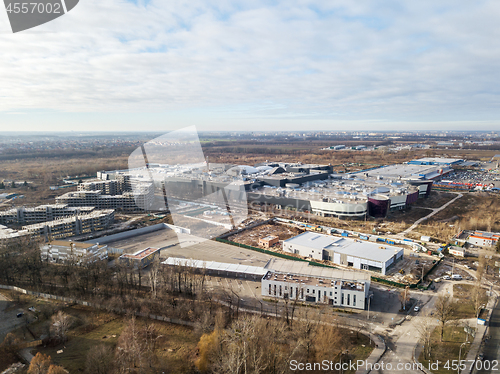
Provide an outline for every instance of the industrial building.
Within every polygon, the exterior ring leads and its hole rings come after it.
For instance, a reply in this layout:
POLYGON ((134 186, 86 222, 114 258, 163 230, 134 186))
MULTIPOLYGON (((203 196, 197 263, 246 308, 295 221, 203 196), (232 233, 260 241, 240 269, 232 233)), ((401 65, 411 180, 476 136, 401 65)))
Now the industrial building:
POLYGON ((366 300, 369 294, 370 282, 370 277, 367 273, 328 268, 315 267, 302 262, 273 259, 265 267, 269 270, 262 279, 261 294, 265 297, 287 298, 293 300, 318 303, 341 307, 347 307, 365 310, 366 300))
POLYGON ((166 266, 191 268, 194 272, 207 275, 257 280, 261 280, 261 296, 266 297, 286 298, 303 302, 312 302, 341 307, 347 307, 359 309, 364 309, 369 292, 371 279, 368 273, 312 266, 306 262, 272 259, 263 267, 252 266, 244 264, 235 264, 196 260, 183 258, 170 257, 161 263, 166 266))
POLYGON ((265 248, 269 248, 278 243, 279 243, 279 238, 278 236, 270 235, 263 238, 259 238, 258 244, 261 246, 263 246, 265 248))
POLYGON ((66 204, 50 204, 46 205, 42 205, 34 207, 20 207, 0 212, 0 224, 6 225, 10 224, 15 225, 24 225, 56 220, 61 218, 84 214, 88 214, 95 209, 92 207, 71 207, 66 204))
POLYGON ((495 246, 497 242, 500 238, 500 233, 496 233, 480 231, 475 231, 471 233, 470 233, 467 239, 467 243, 478 246, 488 247, 489 246, 495 246))
POLYGON ((269 270, 263 267, 254 266, 242 264, 220 263, 222 262, 197 260, 182 258, 170 257, 161 263, 166 266, 191 268, 197 273, 215 276, 220 276, 234 278, 240 278, 256 280, 260 280, 269 270))
POLYGON ((80 235, 91 233, 109 228, 114 221, 114 210, 95 210, 88 214, 59 219, 55 220, 31 225, 23 226, 22 230, 35 237, 41 237, 47 239, 57 239, 80 235))
POLYGON ((41 257, 42 261, 46 261, 54 263, 72 263, 81 265, 87 263, 92 263, 101 260, 105 260, 108 258, 107 245, 92 244, 86 243, 81 243, 69 241, 59 241, 59 240, 40 245, 41 257))
POLYGON ((140 269, 144 268, 151 264, 155 260, 159 258, 160 254, 160 249, 156 248, 148 247, 148 248, 140 250, 132 254, 122 254, 119 258, 119 263, 128 266, 140 269))
POLYGON ((318 260, 327 260, 339 265, 378 272, 385 275, 388 269, 403 258, 404 252, 403 248, 342 237, 337 237, 309 232, 305 232, 297 236, 283 241, 283 251, 296 254, 301 256, 318 260))
MULTIPOLYGON (((448 166, 461 164, 464 160, 463 159, 449 158, 434 158, 426 157, 428 158, 423 158, 415 160, 409 161, 408 164, 417 165, 446 165, 448 166)), ((453 143, 448 144, 453 146, 453 143)))

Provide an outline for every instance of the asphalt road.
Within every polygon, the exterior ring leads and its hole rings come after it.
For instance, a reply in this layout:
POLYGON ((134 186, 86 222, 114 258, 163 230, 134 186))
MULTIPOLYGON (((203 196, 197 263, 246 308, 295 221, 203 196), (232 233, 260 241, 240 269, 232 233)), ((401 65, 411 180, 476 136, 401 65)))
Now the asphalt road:
MULTIPOLYGON (((496 301, 498 302, 493 310, 490 322, 488 333, 490 336, 488 340, 484 345, 484 355, 483 366, 487 367, 491 365, 486 364, 486 361, 490 361, 497 360, 499 363, 496 367, 496 371, 491 369, 491 366, 489 370, 478 370, 477 373, 484 374, 494 373, 498 373, 500 369, 500 307, 500 302, 496 301)), ((480 364, 476 365, 478 369, 480 364)))
POLYGON ((10 303, 4 296, 0 294, 0 342, 2 342, 7 334, 12 330, 24 324, 25 323, 24 318, 17 318, 16 315, 23 310, 19 309, 14 309, 6 311, 10 303))

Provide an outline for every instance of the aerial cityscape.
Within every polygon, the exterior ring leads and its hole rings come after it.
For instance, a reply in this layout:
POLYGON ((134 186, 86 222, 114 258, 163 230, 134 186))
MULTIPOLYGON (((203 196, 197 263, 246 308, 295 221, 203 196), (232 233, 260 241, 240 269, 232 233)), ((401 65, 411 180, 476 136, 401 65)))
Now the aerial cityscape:
POLYGON ((82 133, 4 133, 1 142, 0 217, 2 311, 2 355, 9 370, 32 370, 34 363, 72 372, 178 372, 240 372, 242 364, 257 372, 271 372, 275 361, 282 372, 423 372, 445 372, 460 355, 465 371, 490 373, 498 359, 498 293, 500 289, 500 134, 492 132, 336 133, 314 132, 198 132, 196 144, 175 132, 158 137, 155 133, 118 134, 82 133))
POLYGON ((29 3, 5 0, 0 29, 0 374, 278 374, 301 373, 365 374, 494 374, 500 372, 500 149, 499 37, 500 3, 490 0, 468 3, 379 1, 362 2, 276 1, 42 0, 29 3))

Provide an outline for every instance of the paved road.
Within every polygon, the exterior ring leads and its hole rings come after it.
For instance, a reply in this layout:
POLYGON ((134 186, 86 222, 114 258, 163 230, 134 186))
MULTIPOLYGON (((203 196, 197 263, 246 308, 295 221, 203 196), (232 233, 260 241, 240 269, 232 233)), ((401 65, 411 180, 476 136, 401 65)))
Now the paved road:
POLYGON ((7 334, 12 330, 24 324, 24 318, 17 318, 16 315, 22 310, 18 309, 13 309, 9 311, 4 310, 10 305, 10 301, 0 294, 0 342, 2 342, 7 334))
MULTIPOLYGON (((500 303, 498 300, 495 307, 493 310, 490 322, 488 333, 490 337, 488 341, 484 346, 484 359, 483 364, 485 364, 484 360, 485 361, 491 361, 495 360, 500 361, 500 303)), ((480 374, 498 373, 500 369, 500 363, 496 368, 497 370, 479 370, 476 373, 480 374)), ((478 363, 478 368, 480 367, 478 363)))
MULTIPOLYGON (((389 333, 386 339, 387 349, 381 360, 385 363, 385 368, 378 370, 378 374, 408 374, 423 374, 418 366, 413 363, 413 357, 414 349, 420 339, 417 327, 428 311, 433 310, 437 297, 437 293, 421 292, 412 292, 412 298, 417 299, 417 305, 422 309, 417 313, 412 310, 409 314, 410 318, 401 325, 396 327, 393 331, 389 333), (392 369, 387 369, 387 364, 391 365, 392 369)), ((445 282, 440 284, 438 288, 440 292, 448 292, 453 286, 453 282, 445 282)))

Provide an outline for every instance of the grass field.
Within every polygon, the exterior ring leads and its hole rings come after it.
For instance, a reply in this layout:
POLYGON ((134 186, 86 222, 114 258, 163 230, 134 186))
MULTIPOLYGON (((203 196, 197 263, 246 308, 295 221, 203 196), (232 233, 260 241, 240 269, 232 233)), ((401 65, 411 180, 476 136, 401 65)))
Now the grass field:
MULTIPOLYGON (((119 338, 129 321, 127 317, 115 315, 79 306, 68 308, 64 311, 74 317, 77 326, 70 331, 66 343, 53 347, 40 347, 37 351, 50 355, 55 363, 62 366, 71 373, 80 373, 85 367, 87 353, 92 347, 103 344, 114 350, 119 338), (62 353, 56 353, 62 349, 62 353)), ((159 370, 169 368, 169 372, 188 372, 193 365, 194 356, 199 337, 193 330, 186 327, 155 321, 147 321, 147 323, 154 325, 161 336, 156 353, 157 360, 156 365, 159 370)), ((137 329, 145 325, 146 321, 137 318, 137 329)))
MULTIPOLYGON (((447 361, 451 363, 452 360, 458 360, 460 345, 466 341, 467 337, 462 326, 448 326, 444 328, 443 342, 440 341, 440 327, 438 327, 432 332, 431 355, 430 360, 424 359, 423 352, 420 355, 419 360, 427 369, 429 362, 433 362, 440 361, 439 368, 438 370, 433 370, 433 374, 448 374, 456 371, 457 370, 446 369, 444 366, 447 361)), ((462 347, 461 354, 461 359, 465 358, 470 347, 470 344, 466 344, 462 347)))

